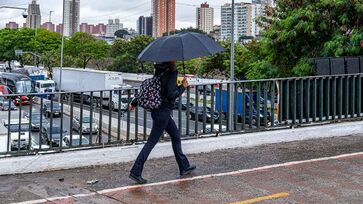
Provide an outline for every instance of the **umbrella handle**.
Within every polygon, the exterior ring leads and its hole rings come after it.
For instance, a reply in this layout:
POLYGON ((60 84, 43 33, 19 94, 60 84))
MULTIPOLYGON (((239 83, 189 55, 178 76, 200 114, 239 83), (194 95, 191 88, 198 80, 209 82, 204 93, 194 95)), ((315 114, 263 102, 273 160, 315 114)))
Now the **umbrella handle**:
POLYGON ((186 75, 185 68, 185 64, 183 59, 183 70, 184 78, 186 75))

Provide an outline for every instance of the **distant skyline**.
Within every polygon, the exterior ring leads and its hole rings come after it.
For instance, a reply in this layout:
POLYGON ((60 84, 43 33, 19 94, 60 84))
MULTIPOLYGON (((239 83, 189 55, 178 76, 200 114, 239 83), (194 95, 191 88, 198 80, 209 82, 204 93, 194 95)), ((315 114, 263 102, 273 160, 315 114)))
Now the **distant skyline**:
MULTIPOLYGON (((121 23, 123 23, 125 27, 136 29, 136 23, 139 16, 149 16, 151 13, 151 0, 129 1, 131 0, 105 0, 101 1, 97 0, 81 0, 80 23, 85 23, 94 24, 103 23, 107 24, 107 20, 110 19, 119 18, 121 23)), ((206 2, 215 9, 215 24, 220 24, 220 17, 221 5, 227 3, 231 3, 231 0, 176 0, 176 28, 195 27, 196 15, 195 9, 202 3, 206 2)), ((52 15, 52 23, 59 24, 62 20, 62 0, 36 0, 40 5, 42 19, 42 23, 49 20, 49 11, 55 11, 52 15)), ((0 28, 4 28, 6 23, 10 21, 14 21, 21 25, 25 22, 25 19, 21 17, 21 10, 15 10, 1 9, 0 16, 0 28)), ((0 6, 17 6, 27 8, 31 0, 0 0, 0 6)), ((253 0, 247 0, 237 1, 234 2, 250 2, 253 0)))

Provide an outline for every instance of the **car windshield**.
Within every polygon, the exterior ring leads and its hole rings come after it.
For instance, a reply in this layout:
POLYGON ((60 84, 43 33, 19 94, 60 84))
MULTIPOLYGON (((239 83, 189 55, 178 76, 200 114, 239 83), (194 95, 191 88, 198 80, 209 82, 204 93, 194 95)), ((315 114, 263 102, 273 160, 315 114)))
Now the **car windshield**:
POLYGON ((20 81, 16 82, 16 85, 17 93, 31 93, 32 91, 32 85, 31 81, 20 81))
MULTIPOLYGON (((83 117, 83 123, 90 123, 90 117, 83 117)), ((91 121, 94 122, 94 120, 91 121)))
POLYGON ((41 87, 44 88, 54 87, 54 83, 50 83, 46 84, 42 84, 41 87))
POLYGON ((29 124, 23 123, 25 124, 21 124, 20 126, 20 130, 19 128, 19 124, 11 124, 9 129, 11 133, 12 132, 27 131, 29 131, 29 124))

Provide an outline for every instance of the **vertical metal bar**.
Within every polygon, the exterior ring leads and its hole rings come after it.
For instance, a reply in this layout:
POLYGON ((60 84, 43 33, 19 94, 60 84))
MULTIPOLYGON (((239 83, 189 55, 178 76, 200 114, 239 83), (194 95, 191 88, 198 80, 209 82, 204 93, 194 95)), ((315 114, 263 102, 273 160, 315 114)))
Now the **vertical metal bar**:
POLYGON ((315 122, 316 122, 317 116, 317 78, 314 78, 313 81, 313 95, 312 104, 313 102, 312 107, 312 118, 313 116, 312 121, 315 122))
POLYGON ((335 120, 336 119, 337 109, 336 111, 337 101, 337 77, 333 77, 333 81, 332 94, 332 120, 335 120))
POLYGON ((362 94, 361 89, 362 91, 361 87, 362 89, 361 85, 362 87, 362 76, 360 75, 359 74, 358 79, 357 95, 358 99, 357 100, 358 105, 357 103, 357 115, 358 113, 357 117, 361 117, 361 113, 362 107, 361 108, 362 103, 361 105, 362 98, 362 94))
POLYGON ((341 119, 342 119, 343 111, 343 78, 341 75, 339 78, 339 86, 338 101, 339 99, 338 108, 339 115, 338 118, 341 119))
POLYGON ((293 105, 292 103, 293 108, 292 113, 293 116, 292 121, 293 124, 296 124, 297 112, 297 80, 295 79, 294 78, 293 85, 292 101, 293 105))
MULTIPOLYGON (((11 139, 12 141, 11 134, 11 108, 9 108, 8 111, 8 122, 7 126, 8 124, 7 135, 7 152, 8 154, 11 150, 12 152, 11 147, 11 139)), ((9 97, 8 101, 10 106, 11 106, 12 102, 11 97, 9 97)), ((29 132, 31 132, 31 120, 29 120, 29 132)))
POLYGON ((199 106, 198 108, 199 104, 198 106, 199 100, 199 96, 198 85, 196 85, 195 88, 195 118, 194 116, 195 122, 195 134, 198 134, 199 128, 198 129, 199 117, 199 112, 198 114, 199 106))
MULTIPOLYGON (((18 121, 19 121, 18 130, 18 151, 17 149, 18 153, 20 150, 21 132, 21 126, 22 110, 22 97, 20 96, 19 112, 19 116, 18 121)), ((28 117, 31 118, 31 115, 28 117)))
POLYGON ((303 117, 304 109, 303 105, 304 97, 304 79, 300 79, 299 90, 300 94, 298 95, 300 96, 299 101, 299 123, 302 124, 303 122, 303 117))
MULTIPOLYGON (((138 134, 138 128, 139 124, 138 126, 139 114, 139 109, 137 105, 135 108, 135 142, 138 142, 139 141, 138 134)), ((134 92, 134 95, 137 96, 138 91, 137 88, 134 92)))
POLYGON ((306 81, 306 99, 305 103, 306 107, 305 105, 306 117, 305 116, 306 120, 306 123, 309 123, 310 121, 310 106, 311 102, 310 99, 311 101, 310 93, 311 95, 310 87, 310 83, 311 81, 309 77, 306 81))
POLYGON ((231 130, 230 123, 231 125, 230 120, 230 116, 232 109, 231 111, 231 106, 229 105, 231 102, 231 85, 230 81, 227 85, 227 118, 226 116, 227 125, 226 123, 227 128, 226 128, 228 132, 231 130))
POLYGON ((257 111, 256 118, 256 124, 257 128, 260 128, 260 123, 261 123, 260 121, 261 117, 260 119, 261 111, 261 99, 260 101, 261 97, 261 82, 257 82, 257 95, 256 99, 257 97, 256 107, 257 111))
POLYGON ((73 128, 74 112, 74 94, 72 93, 70 93, 70 98, 69 96, 70 100, 70 131, 69 129, 70 133, 69 133, 70 135, 70 140, 69 147, 72 148, 73 146, 73 128))
POLYGON ((264 127, 267 128, 268 126, 268 122, 267 117, 268 113, 267 104, 268 98, 267 96, 268 82, 263 82, 263 87, 264 91, 263 95, 264 99, 264 105, 263 103, 264 107, 264 127))
MULTIPOLYGON (((131 117, 130 115, 131 113, 129 108, 127 111, 127 122, 126 137, 126 142, 129 143, 130 141, 130 120, 131 122, 130 118, 131 120, 130 116, 131 117)), ((131 90, 127 90, 128 100, 129 101, 130 101, 131 95, 131 90)))
POLYGON ((182 96, 179 96, 178 112, 178 128, 179 134, 181 137, 182 133, 182 96))
POLYGON ((144 125, 143 130, 143 141, 146 141, 147 139, 147 117, 148 119, 147 115, 148 117, 146 109, 143 110, 144 114, 144 122, 143 127, 144 125))
POLYGON ((223 84, 219 84, 219 105, 218 109, 219 115, 219 132, 222 132, 222 116, 223 118, 222 111, 222 106, 223 94, 222 96, 223 92, 223 84))
POLYGON ((80 119, 79 117, 80 121, 80 126, 79 135, 80 137, 78 146, 81 146, 82 145, 83 129, 83 100, 84 96, 82 91, 80 94, 80 119))
POLYGON ((214 118, 215 112, 215 89, 214 85, 216 85, 215 84, 211 85, 211 115, 213 119, 211 121, 211 132, 214 132, 214 126, 215 122, 214 118))
POLYGON ((203 94, 203 133, 206 133, 206 126, 207 118, 206 113, 207 115, 206 110, 206 104, 207 100, 206 91, 206 85, 203 85, 203 91, 204 89, 203 94))
POLYGON ((112 128, 112 115, 113 109, 112 107, 114 103, 113 102, 113 91, 111 90, 110 92, 109 90, 108 109, 109 107, 108 111, 109 115, 108 113, 108 143, 111 143, 112 135, 111 136, 112 132, 111 134, 112 128))
POLYGON ((278 89, 279 95, 279 104, 278 119, 280 123, 282 122, 284 113, 283 111, 284 103, 283 98, 284 100, 283 96, 284 97, 283 85, 283 81, 282 79, 279 83, 279 91, 278 89))
POLYGON ((289 121, 290 119, 290 82, 288 79, 286 82, 286 105, 285 103, 286 109, 286 120, 289 121))
POLYGON ((99 106, 99 125, 98 138, 98 142, 100 145, 103 141, 102 134, 102 130, 103 122, 102 123, 103 116, 102 118, 103 114, 103 91, 100 91, 99 106))
POLYGON ((94 96, 93 92, 90 92, 90 126, 91 134, 89 136, 89 141, 91 146, 93 143, 93 119, 94 121, 93 116, 93 107, 94 109, 93 104, 94 96))
POLYGON ((324 97, 324 78, 322 78, 324 77, 320 78, 319 93, 319 121, 323 121, 323 117, 324 103, 323 104, 324 100, 323 101, 324 97))
POLYGON ((326 113, 326 120, 329 120, 330 118, 330 107, 331 89, 330 91, 331 87, 331 79, 332 78, 328 77, 326 79, 325 85, 326 83, 326 89, 325 87, 326 92, 325 97, 326 95, 326 101, 325 99, 326 103, 325 102, 326 109, 325 107, 326 113))
MULTIPOLYGON (((53 110, 54 106, 53 95, 52 93, 50 96, 50 107, 47 108, 50 108, 50 114, 48 115, 50 118, 50 122, 49 126, 50 130, 50 141, 52 141, 53 133, 52 135, 53 125, 53 110)), ((42 135, 43 133, 42 127, 39 135, 42 135)), ((48 147, 51 149, 53 149, 53 146, 51 145, 48 147)), ((41 105, 41 110, 43 109, 43 105, 41 105)))
MULTIPOLYGON (((43 134, 42 133, 43 125, 43 109, 42 111, 43 104, 44 100, 43 102, 43 97, 41 97, 40 110, 40 118, 39 131, 39 135, 43 134)), ((39 142, 39 150, 43 149, 42 148, 42 144, 43 143, 39 142)), ((31 118, 31 115, 30 116, 31 118)))
POLYGON ((122 94, 122 90, 119 90, 117 91, 118 95, 118 106, 117 115, 118 113, 117 118, 117 142, 120 142, 121 130, 121 113, 122 109, 121 111, 122 97, 121 98, 122 94))
POLYGON ((186 121, 186 135, 190 135, 190 109, 192 108, 190 102, 190 87, 187 87, 187 103, 186 116, 187 120, 186 121))
POLYGON ((275 86, 276 82, 275 81, 271 81, 271 114, 270 119, 271 127, 275 126, 274 125, 275 115, 275 86))
POLYGON ((344 97, 346 101, 345 106, 345 119, 347 119, 349 115, 349 85, 350 77, 348 76, 346 76, 345 85, 345 97, 344 97))
MULTIPOLYGON (((28 142, 29 140, 28 150, 32 149, 31 148, 32 140, 33 140, 32 136, 32 132, 30 131, 31 129, 31 118, 30 116, 29 119, 29 135, 28 142)), ((32 114, 33 103, 30 103, 29 106, 29 115, 31 116, 32 114)), ((41 134, 39 134, 39 146, 42 143, 41 134)), ((52 124, 52 119, 51 122, 52 124)))
POLYGON ((234 98, 233 107, 234 105, 233 113, 234 111, 233 115, 234 123, 233 121, 234 126, 233 124, 233 130, 235 131, 237 130, 238 118, 238 108, 237 104, 238 106, 237 100, 238 102, 238 84, 236 83, 232 84, 234 85, 234 98))
POLYGON ((241 120, 241 124, 242 122, 241 127, 243 131, 245 129, 246 115, 246 92, 245 87, 246 89, 246 83, 243 82, 241 85, 242 85, 242 94, 241 101, 242 105, 241 120))
POLYGON ((249 104, 248 102, 249 106, 249 128, 252 128, 253 118, 253 108, 254 104, 253 93, 253 84, 252 82, 248 85, 250 85, 249 88, 249 104))
POLYGON ((351 104, 350 102, 351 108, 351 117, 354 118, 355 116, 355 107, 356 99, 355 101, 356 95, 355 97, 356 93, 356 85, 355 87, 356 81, 356 76, 352 76, 351 79, 351 104))
MULTIPOLYGON (((60 140, 59 144, 60 148, 60 151, 62 151, 63 141, 63 126, 64 110, 64 102, 63 100, 59 100, 61 101, 61 107, 60 122, 60 140)), ((61 99, 63 99, 62 94, 60 95, 61 99)), ((72 130, 69 131, 72 132, 72 130)))

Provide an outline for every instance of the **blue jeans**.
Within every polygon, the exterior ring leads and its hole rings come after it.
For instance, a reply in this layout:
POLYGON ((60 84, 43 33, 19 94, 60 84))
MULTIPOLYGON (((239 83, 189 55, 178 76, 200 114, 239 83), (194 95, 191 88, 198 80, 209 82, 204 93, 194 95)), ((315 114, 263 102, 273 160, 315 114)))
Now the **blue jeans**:
POLYGON ((172 109, 165 107, 161 107, 161 108, 152 112, 151 114, 153 121, 153 126, 149 137, 147 142, 139 154, 130 172, 137 176, 141 176, 143 169, 145 163, 150 153, 159 140, 161 136, 165 131, 169 134, 171 138, 173 151, 177 162, 179 167, 180 172, 185 170, 190 166, 189 162, 187 158, 182 151, 180 135, 177 127, 172 117, 172 109))

